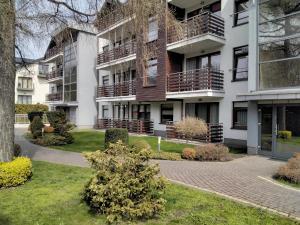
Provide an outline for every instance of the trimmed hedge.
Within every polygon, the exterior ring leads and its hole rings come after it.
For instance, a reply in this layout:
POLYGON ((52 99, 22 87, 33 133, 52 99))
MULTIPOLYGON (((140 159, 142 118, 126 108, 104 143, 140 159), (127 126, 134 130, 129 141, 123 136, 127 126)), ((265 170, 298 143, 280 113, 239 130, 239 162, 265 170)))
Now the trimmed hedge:
POLYGON ((31 112, 44 112, 48 111, 48 107, 47 105, 39 104, 15 104, 15 113, 18 114, 27 114, 31 112))
POLYGON ((33 112, 29 112, 28 114, 28 118, 30 122, 31 123, 32 123, 35 117, 41 117, 39 118, 43 119, 44 112, 35 111, 33 112))
POLYGON ((129 135, 128 136, 128 131, 127 129, 117 128, 110 128, 112 129, 107 129, 105 133, 105 149, 109 148, 109 146, 112 142, 114 144, 118 142, 119 141, 123 141, 121 142, 127 145, 128 145, 129 135))
POLYGON ((31 177, 32 173, 32 164, 30 159, 25 157, 20 157, 10 162, 8 162, 0 163, 0 188, 4 188, 13 187, 23 184, 31 177))

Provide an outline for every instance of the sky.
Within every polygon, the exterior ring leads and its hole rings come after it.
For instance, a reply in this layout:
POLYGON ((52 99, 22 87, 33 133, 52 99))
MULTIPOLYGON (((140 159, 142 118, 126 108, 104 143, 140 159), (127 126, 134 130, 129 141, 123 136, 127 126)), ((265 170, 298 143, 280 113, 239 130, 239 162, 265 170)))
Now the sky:
MULTIPOLYGON (((41 58, 43 57, 51 39, 50 35, 45 31, 45 37, 41 38, 42 39, 35 40, 31 38, 22 38, 21 40, 22 56, 26 58, 36 59, 41 58)), ((89 10, 89 2, 95 3, 97 1, 95 0, 64 0, 64 1, 69 3, 72 1, 75 6, 77 10, 84 12, 90 11, 89 10)), ((40 10, 51 10, 51 7, 44 7, 44 8, 40 10)), ((66 9, 62 7, 62 11, 68 13, 67 9, 66 9)), ((102 0, 98 0, 99 3, 102 0)), ((25 0, 19 0, 22 1, 27 1, 25 0)), ((35 25, 31 25, 32 27, 35 25)), ((101 3, 98 4, 101 5, 101 3)))

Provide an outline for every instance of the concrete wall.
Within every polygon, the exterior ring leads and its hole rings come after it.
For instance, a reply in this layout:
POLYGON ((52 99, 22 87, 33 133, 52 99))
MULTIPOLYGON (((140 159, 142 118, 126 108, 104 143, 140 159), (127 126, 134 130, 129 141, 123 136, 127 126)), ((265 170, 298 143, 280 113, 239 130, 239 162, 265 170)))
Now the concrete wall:
POLYGON ((76 124, 78 127, 85 128, 93 127, 95 124, 97 113, 95 98, 96 92, 97 83, 96 66, 97 48, 95 47, 97 44, 97 39, 95 35, 80 32, 77 43, 78 44, 77 69, 78 74, 77 77, 77 97, 78 105, 76 117, 76 124))

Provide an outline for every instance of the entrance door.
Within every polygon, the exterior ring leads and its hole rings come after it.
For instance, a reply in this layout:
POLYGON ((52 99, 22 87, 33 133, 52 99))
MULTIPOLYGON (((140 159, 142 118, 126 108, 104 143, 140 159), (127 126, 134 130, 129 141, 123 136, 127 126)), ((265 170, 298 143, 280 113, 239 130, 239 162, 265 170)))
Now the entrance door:
POLYGON ((300 152, 300 105, 290 105, 282 105, 264 106, 260 107, 259 111, 260 115, 260 153, 272 155, 273 157, 285 159, 292 157, 296 153, 300 152))
POLYGON ((292 105, 281 105, 276 107, 276 120, 275 129, 276 133, 275 142, 274 156, 280 158, 288 158, 292 157, 295 153, 299 153, 300 151, 300 106, 292 105))

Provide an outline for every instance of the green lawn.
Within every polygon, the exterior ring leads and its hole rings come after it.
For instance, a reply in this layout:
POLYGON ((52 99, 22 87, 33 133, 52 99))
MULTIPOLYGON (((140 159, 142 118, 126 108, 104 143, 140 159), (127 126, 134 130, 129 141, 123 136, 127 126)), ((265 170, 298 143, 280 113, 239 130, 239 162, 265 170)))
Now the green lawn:
POLYGON ((282 179, 276 179, 274 180, 280 183, 294 188, 299 189, 300 189, 300 184, 294 183, 289 182, 282 179))
MULTIPOLYGON (((41 162, 33 162, 34 174, 31 180, 24 185, 16 188, 0 190, 0 225, 88 225, 105 224, 105 217, 96 215, 90 213, 87 206, 81 200, 81 195, 84 185, 92 174, 90 169, 52 164, 41 162)), ((137 224, 150 224, 154 225, 177 224, 230 225, 299 225, 300 223, 268 212, 261 209, 250 207, 227 200, 214 195, 177 185, 169 185, 167 188, 165 196, 167 201, 166 210, 161 217, 145 222, 140 222, 137 224)))
MULTIPOLYGON (((66 145, 64 146, 51 146, 51 148, 67 151, 80 152, 91 151, 102 150, 104 147, 104 135, 106 135, 102 132, 94 131, 80 131, 76 132, 72 132, 73 135, 75 140, 73 144, 66 145)), ((191 147, 192 145, 174 143, 166 141, 162 141, 161 144, 161 150, 167 152, 174 152, 181 153, 184 147, 191 147)), ((157 150, 157 137, 143 136, 130 136, 129 141, 131 143, 137 140, 146 140, 151 146, 153 150, 157 150)))

